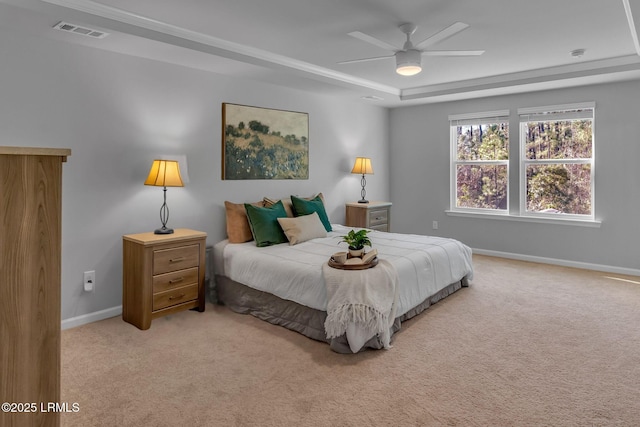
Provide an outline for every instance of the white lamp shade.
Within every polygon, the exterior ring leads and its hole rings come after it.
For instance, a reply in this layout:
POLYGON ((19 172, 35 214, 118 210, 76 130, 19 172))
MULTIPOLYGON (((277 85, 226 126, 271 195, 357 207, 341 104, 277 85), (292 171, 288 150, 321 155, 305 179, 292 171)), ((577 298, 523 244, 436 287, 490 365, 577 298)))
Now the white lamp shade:
POLYGON ((361 157, 357 157, 353 167, 351 173, 356 174, 374 174, 372 167, 370 158, 361 157))
POLYGON ((172 187, 183 187, 184 185, 181 176, 178 162, 174 160, 154 160, 147 178, 144 183, 144 185, 172 187))
POLYGON ((184 154, 180 154, 162 155, 163 154, 156 156, 156 159, 163 160, 174 160, 178 162, 180 171, 180 174, 183 184, 187 184, 190 182, 189 177, 187 160, 187 156, 184 154))
POLYGON ((396 72, 401 75, 406 76, 411 76, 419 73, 422 71, 421 62, 421 52, 414 49, 410 49, 405 51, 398 51, 395 56, 396 56, 396 72))

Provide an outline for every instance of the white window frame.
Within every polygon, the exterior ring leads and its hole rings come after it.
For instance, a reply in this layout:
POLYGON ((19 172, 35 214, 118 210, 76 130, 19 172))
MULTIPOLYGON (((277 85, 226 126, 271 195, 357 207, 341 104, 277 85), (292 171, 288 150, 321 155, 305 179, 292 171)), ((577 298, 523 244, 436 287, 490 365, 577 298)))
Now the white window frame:
POLYGON ((519 167, 520 171, 519 178, 519 205, 520 215, 525 217, 586 221, 595 221, 595 102, 585 102, 583 103, 569 104, 518 109, 519 123, 519 167), (590 215, 526 211, 527 185, 526 177, 527 165, 538 165, 559 164, 590 164, 590 199, 591 210, 590 215), (527 132, 526 123, 534 121, 571 120, 569 119, 592 119, 592 137, 591 158, 573 159, 526 159, 526 136, 527 132))
POLYGON ((497 110, 485 112, 449 115, 450 141, 450 209, 448 212, 468 213, 487 214, 505 216, 509 216, 509 163, 512 156, 510 144, 509 142, 509 159, 505 160, 476 160, 472 161, 464 160, 457 160, 457 136, 455 128, 459 125, 477 125, 499 123, 509 123, 510 110, 497 110), (457 207, 457 165, 495 165, 506 166, 506 181, 507 185, 506 192, 507 196, 506 209, 475 208, 463 207, 457 207))

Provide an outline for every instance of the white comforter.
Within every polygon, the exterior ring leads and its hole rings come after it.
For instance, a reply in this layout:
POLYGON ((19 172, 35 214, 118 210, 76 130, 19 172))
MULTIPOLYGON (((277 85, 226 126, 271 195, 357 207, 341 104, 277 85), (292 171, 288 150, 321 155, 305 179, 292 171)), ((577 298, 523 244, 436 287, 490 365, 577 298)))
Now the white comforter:
MULTIPOLYGON (((254 242, 231 244, 223 242, 216 245, 215 252, 223 254, 223 260, 217 260, 217 274, 223 274, 235 281, 318 310, 327 311, 327 294, 321 268, 333 253, 346 250, 345 244, 338 245, 341 236, 353 228, 332 223, 333 231, 325 238, 318 238, 292 246, 286 243, 267 247, 257 247, 254 242)), ((401 316, 424 300, 450 284, 458 281, 466 276, 471 280, 473 272, 471 248, 456 240, 437 237, 371 231, 369 235, 373 246, 378 252, 378 258, 390 261, 397 270, 399 279, 397 316, 401 316)))

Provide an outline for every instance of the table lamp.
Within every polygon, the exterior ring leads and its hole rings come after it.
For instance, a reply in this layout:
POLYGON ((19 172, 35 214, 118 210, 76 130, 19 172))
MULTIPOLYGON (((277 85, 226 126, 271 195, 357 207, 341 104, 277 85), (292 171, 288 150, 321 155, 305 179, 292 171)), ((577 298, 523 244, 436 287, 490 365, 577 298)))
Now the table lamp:
POLYGON ((361 183, 362 187, 361 194, 362 199, 357 201, 360 203, 369 203, 369 201, 365 199, 366 193, 365 187, 366 183, 365 174, 374 174, 371 164, 370 158, 361 157, 357 157, 351 173, 356 174, 362 174, 361 183))
POLYGON ((178 161, 172 160, 154 160, 147 178, 143 185, 159 186, 164 187, 164 202, 160 210, 160 216, 162 227, 154 231, 155 234, 172 234, 174 230, 166 227, 169 216, 169 210, 166 201, 166 197, 167 187, 183 187, 184 185, 180 173, 179 165, 178 161))

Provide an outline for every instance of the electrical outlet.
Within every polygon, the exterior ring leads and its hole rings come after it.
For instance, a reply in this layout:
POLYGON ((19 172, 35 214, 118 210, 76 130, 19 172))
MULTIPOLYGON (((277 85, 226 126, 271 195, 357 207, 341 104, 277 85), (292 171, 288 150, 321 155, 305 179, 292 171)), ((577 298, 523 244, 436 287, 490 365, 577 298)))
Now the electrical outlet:
POLYGON ((438 221, 433 221, 432 224, 432 228, 435 230, 439 229, 438 228, 438 221))
POLYGON ((84 272, 84 276, 83 283, 84 291, 89 292, 93 292, 95 288, 95 271, 93 270, 91 271, 86 271, 84 272))

